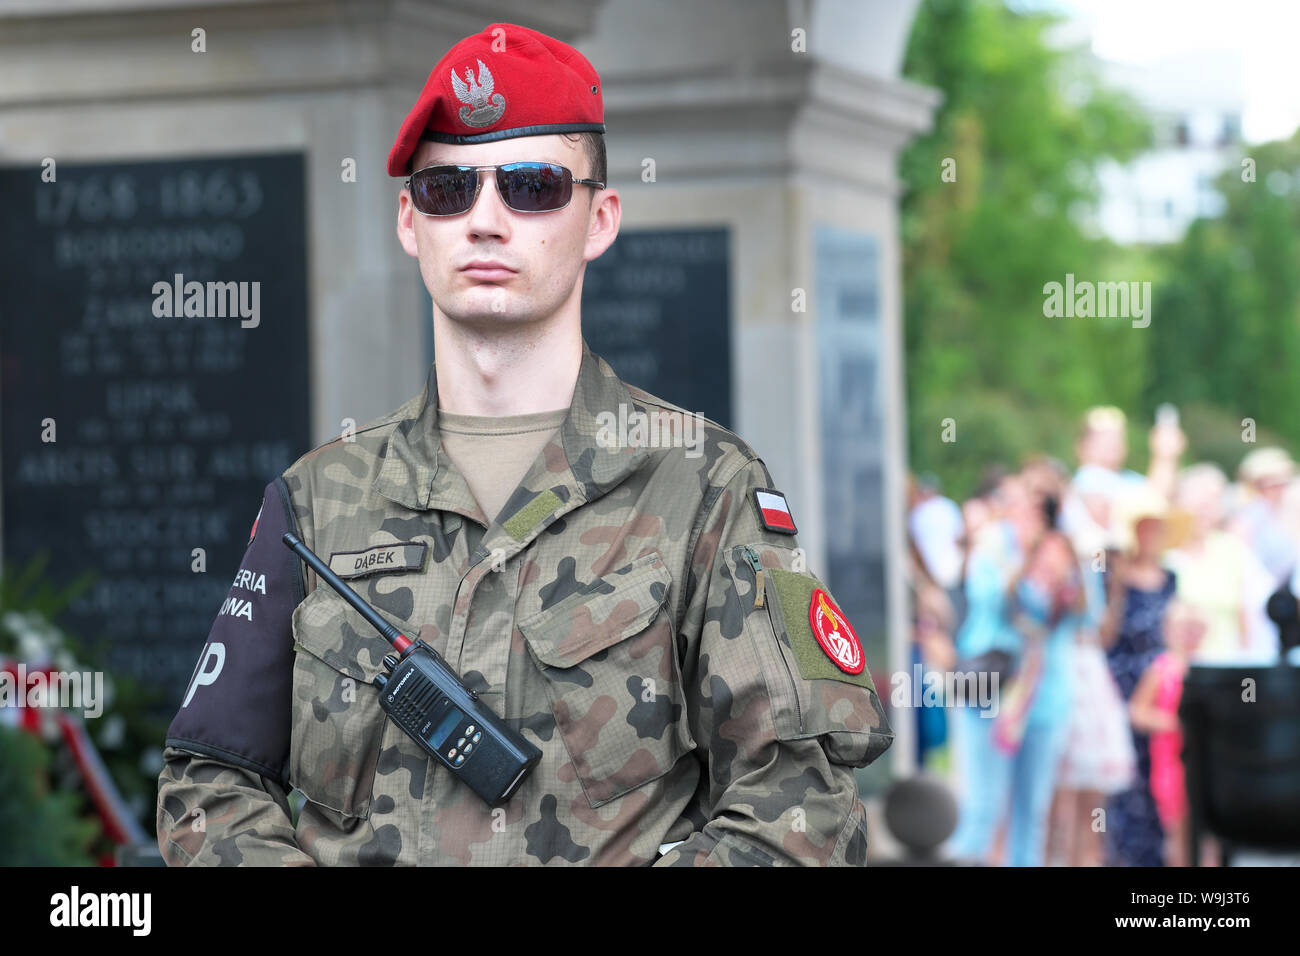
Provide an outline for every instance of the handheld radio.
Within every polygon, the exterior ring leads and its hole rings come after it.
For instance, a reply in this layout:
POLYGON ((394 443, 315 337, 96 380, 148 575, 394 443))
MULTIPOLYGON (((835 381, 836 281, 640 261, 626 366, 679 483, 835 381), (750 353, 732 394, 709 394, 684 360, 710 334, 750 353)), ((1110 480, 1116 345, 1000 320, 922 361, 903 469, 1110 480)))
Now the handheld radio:
POLYGON ((427 753, 434 757, 493 808, 507 802, 541 757, 541 751, 522 737, 480 701, 438 653, 422 640, 412 641, 385 620, 292 533, 287 531, 281 539, 399 652, 384 657, 385 672, 374 678, 380 693, 380 704, 385 713, 427 753))

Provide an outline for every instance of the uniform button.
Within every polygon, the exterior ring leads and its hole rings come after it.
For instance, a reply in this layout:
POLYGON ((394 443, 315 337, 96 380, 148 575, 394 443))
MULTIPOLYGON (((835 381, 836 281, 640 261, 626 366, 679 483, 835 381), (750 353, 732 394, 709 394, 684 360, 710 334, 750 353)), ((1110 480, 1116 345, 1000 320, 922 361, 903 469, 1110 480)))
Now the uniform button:
POLYGON ((457 748, 453 747, 447 754, 448 758, 453 758, 458 754, 457 748))
POLYGON ((456 757, 455 764, 458 766, 464 763, 465 759, 464 755, 456 757))
POLYGON ((481 732, 479 732, 474 734, 472 741, 475 743, 479 742, 481 736, 481 732))
POLYGON ((464 748, 464 753, 469 754, 473 748, 473 744, 466 744, 464 748))
POLYGON ((465 733, 466 735, 473 734, 475 730, 475 726, 472 724, 466 728, 465 733))
POLYGON ((465 737, 460 737, 457 742, 457 747, 463 747, 466 741, 465 737))

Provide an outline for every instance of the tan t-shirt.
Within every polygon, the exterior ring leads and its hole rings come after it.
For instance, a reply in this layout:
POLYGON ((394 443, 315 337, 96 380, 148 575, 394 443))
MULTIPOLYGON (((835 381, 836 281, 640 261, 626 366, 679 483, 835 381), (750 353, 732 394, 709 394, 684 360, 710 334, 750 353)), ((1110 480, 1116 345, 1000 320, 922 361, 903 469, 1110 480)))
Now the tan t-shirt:
POLYGON ((455 414, 438 409, 438 424, 443 449, 464 477, 473 495, 489 520, 495 518, 541 451, 567 417, 568 408, 511 416, 490 417, 455 414))

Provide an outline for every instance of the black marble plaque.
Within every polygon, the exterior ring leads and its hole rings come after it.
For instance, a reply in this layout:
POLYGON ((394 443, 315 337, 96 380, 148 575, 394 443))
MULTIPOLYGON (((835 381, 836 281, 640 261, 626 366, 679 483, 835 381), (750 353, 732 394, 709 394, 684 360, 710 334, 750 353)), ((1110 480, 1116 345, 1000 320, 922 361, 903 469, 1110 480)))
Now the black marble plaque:
POLYGON ((687 410, 732 427, 729 275, 730 271, 729 234, 725 228, 629 231, 621 233, 609 250, 588 264, 583 287, 582 318, 584 335, 592 350, 603 357, 623 380, 687 410))
POLYGON ((265 485, 308 448, 309 422, 304 166, 300 153, 56 167, 54 182, 44 181, 41 167, 0 169, 0 252, 0 386, 3 399, 3 544, 6 574, 15 574, 41 551, 49 552, 48 579, 57 586, 91 570, 96 581, 58 621, 72 634, 105 647, 109 670, 145 679, 174 708, 239 564, 265 485))

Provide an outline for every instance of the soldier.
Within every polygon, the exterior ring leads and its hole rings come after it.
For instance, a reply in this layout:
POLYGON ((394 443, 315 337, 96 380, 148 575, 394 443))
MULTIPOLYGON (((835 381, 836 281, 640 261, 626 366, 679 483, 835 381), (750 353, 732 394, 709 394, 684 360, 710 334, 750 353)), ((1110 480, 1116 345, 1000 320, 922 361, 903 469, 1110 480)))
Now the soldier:
POLYGON ((307 453, 267 487, 242 565, 167 736, 157 811, 159 846, 172 865, 295 864, 864 864, 867 846, 865 815, 852 772, 884 753, 893 738, 854 630, 822 583, 803 566, 789 506, 756 453, 733 433, 621 381, 581 338, 580 296, 585 266, 613 243, 621 220, 618 192, 606 186, 601 80, 582 54, 550 37, 515 25, 495 24, 455 45, 434 69, 389 154, 388 173, 408 177, 399 196, 397 234, 432 294, 435 356, 423 393, 392 413, 307 453), (543 752, 541 760, 508 803, 494 811, 385 717, 374 682, 391 647, 280 541, 290 529, 397 628, 432 645, 491 709, 543 752), (287 795, 295 788, 306 799, 295 819, 287 795))

